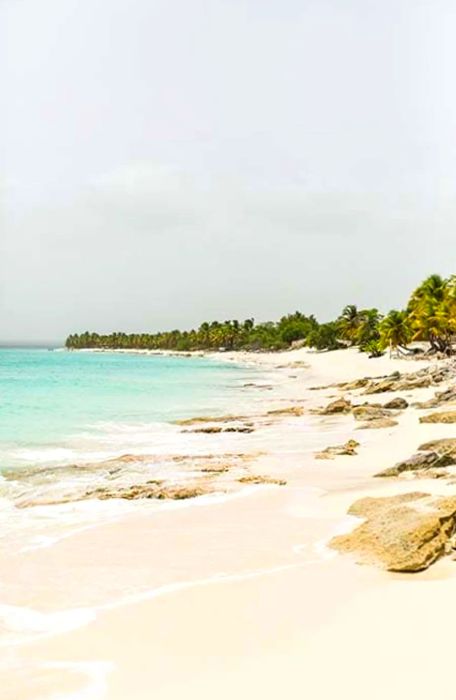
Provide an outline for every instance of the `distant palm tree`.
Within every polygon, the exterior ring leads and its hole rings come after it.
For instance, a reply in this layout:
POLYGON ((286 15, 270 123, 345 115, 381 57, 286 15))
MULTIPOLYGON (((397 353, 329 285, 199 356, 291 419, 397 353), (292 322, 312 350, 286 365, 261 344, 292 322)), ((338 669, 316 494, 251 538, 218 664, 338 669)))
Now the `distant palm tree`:
POLYGON ((380 343, 382 347, 390 347, 390 352, 394 349, 398 349, 407 350, 407 346, 412 337, 412 331, 410 327, 409 319, 406 311, 402 311, 392 310, 382 321, 380 325, 380 343))
POLYGON ((347 305, 343 310, 341 315, 338 320, 338 327, 341 338, 350 342, 350 345, 354 345, 356 341, 356 336, 361 320, 357 305, 347 305))

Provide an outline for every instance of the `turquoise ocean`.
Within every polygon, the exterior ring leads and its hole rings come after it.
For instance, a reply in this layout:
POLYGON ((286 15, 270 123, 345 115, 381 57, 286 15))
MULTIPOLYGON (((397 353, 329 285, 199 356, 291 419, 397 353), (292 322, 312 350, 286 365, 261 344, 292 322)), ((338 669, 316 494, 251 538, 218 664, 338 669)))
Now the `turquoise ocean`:
POLYGON ((101 459, 133 449, 153 451, 160 448, 163 438, 160 428, 170 424, 174 420, 193 416, 222 414, 236 406, 244 386, 257 375, 257 371, 234 363, 198 357, 179 357, 105 352, 99 353, 41 349, 0 349, 0 469, 38 464, 52 464, 80 459, 101 459))

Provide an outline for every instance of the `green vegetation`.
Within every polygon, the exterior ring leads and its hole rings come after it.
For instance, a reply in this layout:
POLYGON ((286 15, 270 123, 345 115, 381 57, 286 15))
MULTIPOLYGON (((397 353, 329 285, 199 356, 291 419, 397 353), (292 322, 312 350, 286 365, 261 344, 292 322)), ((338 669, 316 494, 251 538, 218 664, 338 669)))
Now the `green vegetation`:
POLYGON ((376 308, 359 310, 355 305, 347 305, 335 321, 320 324, 313 315, 307 316, 299 312, 282 317, 279 321, 256 324, 252 318, 240 322, 236 320, 205 322, 196 330, 184 331, 176 330, 152 334, 146 333, 127 334, 119 332, 103 335, 88 332, 71 335, 66 339, 66 347, 70 349, 93 348, 118 349, 159 349, 181 351, 206 350, 250 350, 254 351, 287 349, 297 342, 319 350, 330 350, 354 346, 374 357, 381 355, 387 349, 405 354, 411 352, 409 345, 412 341, 423 341, 429 344, 428 353, 452 354, 456 328, 456 275, 444 279, 438 275, 430 275, 412 294, 406 308, 402 310, 392 310, 383 317, 376 308))

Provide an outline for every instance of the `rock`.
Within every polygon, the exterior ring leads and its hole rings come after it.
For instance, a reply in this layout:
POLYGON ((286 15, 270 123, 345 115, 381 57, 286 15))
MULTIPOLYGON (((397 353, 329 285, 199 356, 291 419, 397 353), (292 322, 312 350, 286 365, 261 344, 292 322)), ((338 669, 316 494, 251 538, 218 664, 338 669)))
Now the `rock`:
POLYGON ((451 401, 456 401, 456 387, 453 386, 442 392, 435 392, 435 398, 441 403, 447 403, 451 401))
POLYGON ((404 472, 423 470, 445 467, 456 463, 456 458, 454 458, 449 455, 442 455, 430 450, 429 452, 420 452, 405 460, 396 464, 396 465, 374 475, 377 477, 395 477, 404 472))
POLYGON ((371 379, 366 377, 348 382, 341 383, 336 385, 337 387, 347 391, 358 390, 356 389, 364 388, 368 383, 371 379))
POLYGON ((403 398, 401 397, 397 397, 384 404, 384 408, 387 409, 393 409, 401 410, 406 409, 409 405, 407 401, 403 398))
POLYGON ((249 476, 245 476, 238 479, 239 483, 250 484, 265 484, 282 485, 286 485, 287 481, 267 476, 259 475, 251 475, 249 476))
POLYGON ((174 422, 175 425, 185 426, 189 426, 196 425, 202 423, 223 423, 239 421, 245 420, 247 418, 245 416, 225 415, 219 417, 207 416, 203 416, 180 420, 174 422))
POLYGON ((181 432, 188 433, 194 433, 213 434, 217 434, 222 432, 222 428, 219 426, 209 426, 211 427, 197 428, 190 430, 185 430, 181 432))
POLYGON ((267 415, 276 416, 285 416, 289 415, 298 417, 304 415, 304 409, 299 406, 292 406, 286 408, 271 410, 267 412, 267 415))
POLYGON ((433 383, 431 377, 418 377, 414 378, 406 378, 396 383, 394 391, 411 390, 421 388, 425 388, 429 387, 433 383))
POLYGON ((101 487, 79 494, 75 494, 71 496, 63 496, 54 498, 31 500, 26 500, 16 503, 17 508, 25 508, 37 505, 52 505, 68 503, 77 501, 97 499, 101 500, 120 499, 126 500, 155 499, 164 500, 162 499, 180 500, 199 496, 213 492, 213 490, 209 485, 193 486, 164 486, 162 481, 158 480, 152 480, 143 484, 131 485, 121 485, 110 487, 101 487))
POLYGON ((359 425, 357 429, 377 429, 388 428, 393 427, 398 425, 398 422, 390 418, 380 418, 366 422, 361 425, 359 425))
POLYGON ((252 426, 248 425, 243 425, 245 426, 234 427, 236 426, 224 428, 222 432, 227 433, 250 433, 254 432, 254 428, 252 426))
POLYGON ((157 481, 151 481, 145 484, 129 486, 119 486, 115 488, 99 488, 86 493, 86 498, 96 498, 101 500, 116 499, 136 500, 137 499, 157 499, 162 500, 166 499, 177 500, 181 500, 195 497, 203 495, 212 491, 210 488, 201 486, 163 486, 163 482, 157 481))
POLYGON ((437 399, 433 398, 423 402, 415 402, 411 405, 416 408, 421 409, 430 409, 439 407, 439 403, 437 399))
POLYGON ((333 459, 337 456, 347 455, 352 456, 357 455, 356 449, 360 444, 355 440, 349 439, 345 444, 341 445, 334 446, 330 446, 326 448, 322 451, 315 454, 315 459, 333 459))
POLYGON ((350 412, 352 407, 351 402, 343 398, 340 398, 330 403, 324 408, 318 412, 322 415, 345 414, 350 412))
POLYGON ((413 474, 415 479, 447 479, 451 476, 447 469, 435 469, 431 468, 423 471, 419 471, 413 474))
POLYGON ((379 380, 372 379, 367 385, 364 393, 371 394, 396 391, 413 390, 419 388, 425 388, 442 382, 454 376, 455 370, 453 366, 446 366, 435 369, 425 368, 416 372, 402 375, 398 372, 387 377, 379 380))
POLYGON ((355 421, 371 421, 376 420, 382 418, 387 418, 391 416, 390 412, 380 407, 367 404, 363 405, 355 406, 352 411, 355 421))
POLYGON ((181 432, 188 433, 217 434, 222 433, 252 433, 255 429, 250 425, 242 425, 240 426, 231 426, 222 428, 221 426, 210 426, 202 428, 195 428, 191 430, 185 430, 181 432))
POLYGON ((418 572, 428 567, 450 550, 456 527, 456 497, 434 497, 428 494, 419 492, 380 498, 364 498, 354 503, 349 510, 350 514, 367 519, 349 533, 335 537, 330 541, 330 546, 342 552, 354 554, 359 562, 378 565, 387 570, 399 572, 418 572))
POLYGON ((442 392, 436 392, 434 398, 429 399, 428 401, 415 403, 414 406, 420 409, 436 408, 442 405, 450 403, 456 402, 456 387, 452 387, 442 392))
POLYGON ((364 393, 367 394, 374 394, 387 392, 394 391, 397 379, 392 378, 388 378, 390 379, 385 379, 378 382, 374 381, 370 382, 367 386, 364 393))
POLYGON ((420 423, 443 423, 445 424, 456 423, 456 411, 447 411, 445 412, 433 413, 426 416, 421 416, 419 419, 420 423))
POLYGON ((435 452, 439 455, 448 455, 456 458, 456 438, 441 438, 443 439, 438 439, 425 443, 418 447, 418 451, 423 452, 421 451, 427 452, 431 451, 435 452))

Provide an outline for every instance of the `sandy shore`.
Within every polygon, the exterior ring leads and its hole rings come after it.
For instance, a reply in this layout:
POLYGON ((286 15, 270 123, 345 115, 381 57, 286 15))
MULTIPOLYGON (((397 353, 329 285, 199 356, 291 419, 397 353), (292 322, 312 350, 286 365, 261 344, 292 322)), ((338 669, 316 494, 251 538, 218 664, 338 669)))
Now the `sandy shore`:
MULTIPOLYGON (((259 365, 274 384, 274 392, 259 391, 262 412, 302 405, 303 415, 281 415, 259 423, 252 435, 229 435, 234 450, 264 452, 255 462, 255 472, 287 481, 285 486, 257 485, 226 497, 194 499, 160 511, 132 510, 116 521, 72 534, 43 549, 2 555, 3 597, 11 607, 2 611, 7 629, 14 634, 14 612, 18 629, 30 626, 30 640, 16 642, 13 634, 2 655, 4 700, 72 699, 157 700, 261 697, 265 698, 360 699, 451 697, 452 672, 450 636, 454 628, 453 593, 456 582, 456 566, 449 556, 419 575, 392 574, 370 566, 361 566, 325 546, 335 533, 354 527, 356 520, 345 515, 351 503, 364 495, 387 495, 416 490, 445 495, 456 494, 456 487, 444 479, 396 480, 374 479, 372 475, 413 454, 421 442, 456 435, 456 426, 419 423, 417 410, 411 407, 397 416, 397 427, 359 431, 351 415, 317 416, 309 411, 342 395, 334 386, 315 391, 312 387, 364 377, 416 371, 430 363, 382 358, 372 360, 352 350, 321 354, 300 350, 278 355, 224 354, 225 358, 259 365), (315 451, 355 438, 360 444, 357 455, 316 461, 315 451)), ((433 397, 435 386, 401 393, 409 402, 433 397)), ((219 436, 206 435, 208 452, 219 436)), ((381 396, 382 403, 396 395, 388 393, 381 396)), ((349 399, 360 392, 344 392, 349 399)))

